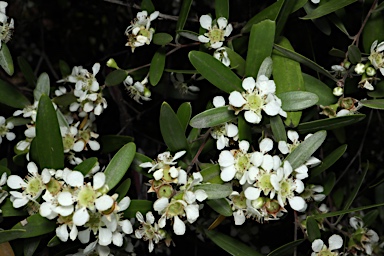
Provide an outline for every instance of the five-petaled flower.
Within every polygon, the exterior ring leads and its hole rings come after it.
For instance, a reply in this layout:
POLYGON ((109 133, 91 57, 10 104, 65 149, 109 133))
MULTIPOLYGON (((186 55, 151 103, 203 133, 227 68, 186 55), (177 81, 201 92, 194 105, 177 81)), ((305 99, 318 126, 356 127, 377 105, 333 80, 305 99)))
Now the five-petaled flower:
POLYGON ((201 25, 204 29, 208 30, 204 35, 200 35, 198 38, 200 42, 205 43, 209 43, 210 47, 215 49, 220 48, 223 44, 224 39, 225 41, 225 37, 228 37, 231 33, 233 29, 231 24, 228 24, 228 20, 227 19, 223 17, 219 17, 216 21, 217 22, 213 22, 211 17, 208 15, 202 15, 199 20, 201 25))

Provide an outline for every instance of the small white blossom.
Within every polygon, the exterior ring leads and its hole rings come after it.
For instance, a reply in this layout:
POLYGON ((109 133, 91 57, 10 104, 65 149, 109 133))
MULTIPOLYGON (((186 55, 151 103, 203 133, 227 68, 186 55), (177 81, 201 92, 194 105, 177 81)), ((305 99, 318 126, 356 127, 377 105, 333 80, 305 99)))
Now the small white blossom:
POLYGON ((370 51, 371 51, 370 55, 368 58, 371 62, 375 69, 379 69, 382 75, 384 76, 384 41, 380 43, 376 40, 372 43, 371 47, 370 51))
POLYGON ((14 26, 14 21, 11 17, 11 19, 8 23, 8 18, 6 14, 5 10, 8 5, 8 3, 3 1, 0 1, 0 23, 1 21, 0 28, 0 49, 2 45, 2 43, 6 43, 11 40, 13 34, 14 26))
POLYGON ((7 138, 8 141, 10 141, 14 140, 16 136, 15 133, 11 132, 10 130, 14 128, 14 126, 12 122, 7 122, 3 116, 0 116, 0 144, 2 143, 2 139, 3 137, 7 138))
POLYGON ((201 27, 202 27, 208 31, 202 35, 198 36, 199 41, 203 43, 209 43, 210 47, 216 49, 222 46, 226 36, 227 38, 231 33, 233 29, 231 24, 228 24, 228 20, 227 19, 223 17, 219 17, 216 21, 217 22, 213 23, 212 18, 208 15, 202 15, 199 20, 200 22, 201 27))
POLYGON ((151 252, 152 252, 154 248, 154 244, 160 243, 159 242, 159 241, 165 238, 165 234, 167 234, 161 228, 160 230, 158 223, 155 222, 155 219, 151 211, 150 211, 146 213, 146 219, 144 219, 143 215, 139 212, 136 213, 136 217, 140 224, 139 228, 135 230, 135 234, 136 238, 141 239, 145 241, 149 241, 148 248, 150 253, 151 252))
POLYGON ((226 47, 221 47, 217 49, 216 49, 213 55, 216 59, 220 61, 226 66, 230 66, 230 60, 228 56, 228 54, 225 48, 226 47))
POLYGON ((313 252, 312 252, 311 256, 319 256, 324 255, 335 256, 340 255, 336 252, 331 252, 338 249, 342 247, 343 245, 343 240, 341 236, 335 234, 330 237, 329 236, 328 243, 329 247, 327 247, 321 239, 317 239, 312 242, 312 248, 313 252))
POLYGON ((141 82, 137 81, 134 84, 131 76, 127 76, 125 80, 123 82, 131 98, 133 98, 137 103, 142 104, 139 100, 150 101, 151 99, 151 92, 146 87, 146 83, 147 85, 148 81, 147 77, 142 80, 141 82))

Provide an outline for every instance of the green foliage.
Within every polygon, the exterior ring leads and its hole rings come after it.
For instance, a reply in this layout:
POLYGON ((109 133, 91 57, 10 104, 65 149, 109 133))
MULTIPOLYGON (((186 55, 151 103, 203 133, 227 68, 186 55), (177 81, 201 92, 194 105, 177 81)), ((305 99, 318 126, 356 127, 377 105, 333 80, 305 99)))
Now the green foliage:
POLYGON ((10 76, 12 76, 14 72, 14 66, 12 57, 8 47, 4 42, 1 46, 0 53, 0 65, 6 73, 10 76))

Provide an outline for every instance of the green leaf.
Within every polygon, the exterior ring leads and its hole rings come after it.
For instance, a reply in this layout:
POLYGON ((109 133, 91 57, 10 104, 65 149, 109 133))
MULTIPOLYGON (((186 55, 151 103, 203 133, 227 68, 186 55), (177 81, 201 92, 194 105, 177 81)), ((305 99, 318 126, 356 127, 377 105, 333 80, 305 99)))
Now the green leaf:
POLYGON ((176 26, 176 31, 184 30, 183 29, 185 24, 190 10, 191 6, 193 2, 193 0, 183 0, 181 4, 180 12, 179 15, 176 26))
POLYGON ((369 91, 368 90, 367 95, 373 98, 379 98, 384 97, 384 81, 382 81, 378 82, 375 86, 375 87, 374 91, 369 91))
POLYGON ((310 107, 314 105, 318 102, 318 98, 316 94, 310 92, 300 91, 288 91, 290 92, 286 92, 278 94, 277 97, 281 99, 282 103, 282 109, 285 111, 297 111, 305 109, 310 107))
POLYGON ((205 233, 209 239, 213 241, 214 243, 227 252, 232 255, 241 256, 262 256, 262 254, 261 254, 249 247, 243 243, 229 236, 219 232, 212 230, 205 230, 205 233))
POLYGON ((0 51, 0 65, 6 73, 10 76, 12 76, 14 72, 14 66, 12 57, 10 52, 6 44, 4 43, 2 43, 0 51))
POLYGON ((208 196, 208 199, 217 199, 224 198, 228 196, 232 193, 232 189, 231 187, 227 185, 215 184, 201 184, 203 185, 198 185, 194 186, 194 190, 196 190, 201 189, 205 191, 208 196))
POLYGON ((308 236, 309 241, 312 243, 314 240, 322 238, 321 237, 321 233, 317 222, 312 216, 308 216, 306 220, 306 224, 308 236))
POLYGON ((24 229, 13 229, 9 230, 0 230, 0 244, 6 242, 16 239, 20 238, 21 237, 25 234, 26 230, 24 229))
POLYGON ((348 57, 349 61, 353 64, 356 64, 360 62, 361 60, 361 53, 359 49, 356 45, 350 45, 348 48, 348 57))
POLYGON ((152 41, 154 44, 162 46, 166 45, 171 42, 172 42, 173 38, 170 34, 166 33, 157 33, 155 34, 154 35, 152 41))
POLYGON ((66 77, 70 75, 71 74, 71 70, 68 64, 63 60, 59 60, 59 67, 62 77, 66 77))
MULTIPOLYGON (((312 20, 312 23, 323 33, 329 37, 332 31, 331 26, 327 18, 328 17, 320 17, 322 18, 312 20)), ((309 15, 310 14, 317 8, 317 5, 306 4, 304 7, 305 12, 309 15)))
POLYGON ((132 179, 128 178, 116 189, 115 193, 119 194, 118 195, 118 199, 117 200, 118 202, 126 196, 128 192, 131 185, 131 180, 132 179))
POLYGON ((297 2, 297 0, 285 0, 282 7, 278 17, 276 21, 276 38, 280 35, 284 28, 289 16, 292 12, 294 9, 295 5, 297 2))
POLYGON ((181 36, 197 42, 199 42, 198 35, 199 37, 199 34, 195 32, 186 30, 178 30, 177 33, 181 36))
POLYGON ((233 211, 232 211, 231 207, 228 202, 225 198, 223 198, 219 199, 207 200, 206 202, 213 210, 222 215, 228 217, 232 216, 233 211))
MULTIPOLYGON (((346 28, 340 19, 335 13, 332 13, 327 16, 327 17, 337 28, 347 36, 350 38, 351 37, 346 28)), ((343 59, 345 57, 344 55, 343 59)))
POLYGON ((252 128, 251 124, 246 121, 243 115, 239 115, 241 116, 238 116, 238 133, 239 141, 243 140, 252 141, 252 128))
POLYGON ((228 21, 229 15, 229 0, 215 0, 215 11, 216 19, 223 17, 227 19, 228 21))
POLYGON ((281 256, 292 255, 293 249, 300 244, 306 240, 304 239, 300 239, 293 241, 286 244, 276 249, 267 255, 268 256, 281 256))
POLYGON ((98 163, 98 159, 96 157, 92 157, 85 160, 75 167, 74 170, 81 172, 84 176, 88 174, 96 165, 98 163))
POLYGON ((33 256, 41 240, 41 237, 34 237, 32 238, 26 239, 23 241, 24 249, 23 247, 24 252, 24 256, 33 256))
MULTIPOLYGON (((358 195, 360 189, 363 183, 367 173, 369 169, 369 162, 367 162, 366 167, 364 171, 360 177, 354 182, 355 184, 355 185, 354 189, 350 192, 344 205, 343 210, 345 210, 349 209, 357 195, 358 195)), ((340 214, 338 218, 335 224, 336 224, 341 221, 342 217, 343 219, 344 214, 340 214)))
POLYGON ((47 247, 54 247, 60 244, 61 242, 61 241, 56 235, 47 243, 47 247))
POLYGON ((268 57, 265 58, 261 64, 261 65, 258 71, 257 77, 263 75, 269 78, 272 74, 273 68, 273 63, 272 58, 268 56, 268 57))
POLYGON ((25 58, 21 56, 20 56, 16 59, 18 60, 18 64, 28 84, 32 85, 36 85, 37 78, 36 77, 32 69, 32 68, 25 58))
POLYGON ((368 107, 374 109, 384 109, 384 99, 376 99, 372 100, 361 100, 360 102, 363 106, 368 107))
POLYGON ((151 0, 142 0, 141 5, 141 10, 146 10, 148 13, 149 14, 153 13, 155 10, 155 8, 151 0))
POLYGON ((237 74, 242 77, 243 76, 245 75, 245 65, 246 63, 242 56, 237 53, 233 50, 231 48, 225 47, 225 49, 227 53, 231 63, 231 68, 232 68, 237 71, 237 74))
POLYGON ((31 104, 29 100, 17 89, 15 87, 0 79, 0 103, 2 103, 8 106, 15 108, 22 109, 27 106, 31 104))
POLYGON ((109 153, 114 152, 118 150, 123 146, 128 143, 134 141, 134 138, 129 136, 117 135, 104 135, 100 137, 100 141, 101 145, 102 153, 106 154, 109 153))
MULTIPOLYGON (((27 212, 21 209, 17 209, 13 207, 13 203, 11 202, 9 197, 5 199, 5 203, 4 201, 1 206, 2 214, 3 217, 7 217, 22 216, 27 216, 28 214, 27 212)), ((24 157, 25 159, 25 156, 24 157)))
POLYGON ((315 62, 305 57, 304 56, 282 46, 276 44, 275 43, 274 48, 285 55, 289 58, 295 60, 300 63, 322 74, 336 82, 338 81, 336 78, 325 69, 319 65, 315 62))
POLYGON ((356 123, 364 119, 366 115, 362 114, 356 114, 352 115, 349 115, 340 117, 330 118, 302 123, 297 127, 299 132, 305 134, 303 133, 307 133, 314 132, 320 130, 331 130, 342 127, 351 125, 352 124, 356 123))
POLYGON ((22 117, 12 117, 14 116, 7 118, 6 121, 9 122, 13 122, 11 123, 15 126, 22 126, 30 123, 31 121, 31 119, 29 119, 22 117))
POLYGON ((124 176, 131 164, 134 158, 136 151, 136 146, 132 141, 124 146, 117 152, 109 163, 104 172, 106 177, 105 183, 108 187, 111 191, 120 181, 124 176))
POLYGON ((128 209, 124 211, 124 217, 127 218, 135 218, 136 214, 136 212, 140 212, 144 215, 149 211, 153 210, 152 209, 153 202, 152 201, 144 200, 131 200, 130 207, 129 205, 128 209))
POLYGON ((270 122, 272 131, 276 142, 283 141, 287 142, 287 136, 284 124, 280 116, 278 115, 270 117, 270 122))
POLYGON ((147 170, 148 170, 147 168, 143 168, 139 166, 141 164, 147 162, 152 162, 154 161, 150 158, 142 154, 136 152, 134 159, 131 165, 131 169, 136 170, 134 171, 138 172, 151 179, 152 178, 153 178, 152 174, 149 174, 147 170))
POLYGON ((303 78, 306 91, 316 94, 318 96, 319 100, 316 105, 320 105, 327 106, 333 104, 337 102, 337 98, 333 95, 332 89, 328 87, 328 86, 318 79, 314 77, 304 73, 302 73, 303 78))
POLYGON ((56 110, 56 113, 58 121, 60 127, 67 127, 68 129, 70 128, 67 120, 58 107, 56 110))
POLYGON ((46 95, 42 93, 38 106, 36 120, 36 137, 35 137, 37 153, 39 165, 42 170, 44 168, 61 169, 64 167, 64 153, 62 137, 60 131, 56 112, 54 108, 50 98, 46 95))
POLYGON ((162 47, 157 50, 152 59, 151 62, 149 73, 149 80, 152 86, 153 84, 153 86, 157 85, 160 80, 162 76, 164 71, 166 55, 165 53, 165 49, 166 48, 162 47))
POLYGON ((314 134, 305 140, 296 147, 295 150, 290 153, 285 159, 287 162, 288 160, 291 165, 294 170, 295 169, 297 168, 310 158, 315 151, 321 146, 325 139, 327 135, 326 131, 322 130, 324 131, 319 131, 314 134))
POLYGON ((370 49, 372 44, 377 39, 379 43, 384 40, 384 30, 382 29, 384 26, 384 17, 381 12, 374 12, 376 13, 372 13, 363 29, 362 36, 362 40, 364 51, 364 52, 369 53, 370 53, 370 49))
POLYGON ((50 95, 50 80, 48 74, 44 72, 39 77, 37 81, 36 87, 33 92, 34 98, 35 101, 39 101, 40 98, 42 94, 44 94, 48 96, 50 95))
POLYGON ((246 60, 246 64, 245 77, 253 76, 251 77, 257 77, 258 72, 261 65, 265 58, 270 57, 272 52, 274 42, 276 25, 274 21, 269 20, 265 20, 261 22, 253 25, 251 31, 248 46, 248 51, 246 60))
POLYGON ((233 111, 229 110, 227 106, 223 106, 221 107, 208 109, 203 112, 198 114, 191 119, 190 124, 192 127, 197 128, 207 128, 217 126, 223 124, 232 120, 236 118, 233 111))
POLYGON ((337 211, 320 214, 317 214, 313 216, 316 219, 320 219, 337 216, 344 214, 355 212, 359 212, 368 209, 373 208, 380 207, 384 206, 384 203, 378 203, 380 204, 368 205, 364 206, 350 209, 346 210, 337 211))
POLYGON ((334 172, 329 172, 331 173, 327 173, 326 179, 323 185, 324 189, 323 194, 327 196, 328 195, 330 194, 333 189, 335 185, 336 180, 336 176, 334 172))
POLYGON ((105 80, 105 85, 109 86, 113 86, 121 84, 126 78, 128 76, 128 72, 124 70, 118 69, 119 70, 115 70, 108 74, 105 80))
POLYGON ((69 105, 77 101, 77 97, 72 93, 67 93, 60 96, 56 97, 55 97, 51 100, 56 104, 65 107, 71 106, 69 105))
POLYGON ((357 1, 358 0, 330 0, 330 1, 323 4, 318 7, 311 13, 301 18, 305 20, 310 19, 315 19, 326 15, 336 11, 340 9, 357 1))
POLYGON ((227 67, 218 60, 212 56, 206 53, 197 51, 191 51, 188 55, 190 60, 192 64, 201 75, 211 83, 220 89, 228 93, 235 91, 243 91, 241 79, 227 67))
POLYGON ((161 133, 165 143, 172 152, 177 152, 183 150, 189 151, 189 146, 185 134, 184 128, 180 122, 177 116, 173 110, 170 105, 165 102, 161 105, 160 116, 160 127, 161 133))
POLYGON ((47 218, 43 217, 39 214, 34 214, 25 219, 27 224, 23 224, 20 222, 16 224, 16 225, 12 227, 12 230, 18 230, 22 229, 26 231, 20 238, 25 238, 36 237, 45 234, 49 233, 55 230, 56 226, 56 221, 52 220, 48 220, 47 218))
POLYGON ((223 182, 220 177, 220 172, 221 174, 220 167, 218 164, 208 164, 208 166, 203 166, 205 167, 199 166, 203 169, 200 172, 203 178, 203 181, 206 183, 222 184, 223 182))
POLYGON ((379 215, 379 211, 380 210, 377 209, 373 210, 365 214, 362 218, 363 221, 365 226, 368 227, 372 225, 375 221, 379 215))
POLYGON ((333 47, 328 53, 329 55, 340 58, 345 58, 345 54, 346 54, 345 52, 339 49, 333 47))
POLYGON ((177 111, 177 116, 180 122, 180 123, 184 129, 184 133, 185 132, 187 128, 191 117, 192 111, 191 104, 188 102, 183 102, 185 103, 181 104, 177 111))
POLYGON ((310 176, 311 178, 315 177, 323 172, 333 165, 345 152, 347 148, 347 144, 346 144, 339 147, 333 151, 323 159, 321 164, 310 171, 310 176))

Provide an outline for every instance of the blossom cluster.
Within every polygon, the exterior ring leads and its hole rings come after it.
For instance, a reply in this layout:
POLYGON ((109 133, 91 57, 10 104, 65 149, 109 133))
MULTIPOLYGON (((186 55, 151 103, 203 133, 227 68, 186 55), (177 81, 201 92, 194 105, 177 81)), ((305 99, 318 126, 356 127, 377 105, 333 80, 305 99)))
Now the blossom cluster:
POLYGON ((8 5, 8 3, 3 1, 0 1, 0 47, 1 49, 2 43, 6 43, 11 40, 13 34, 14 26, 14 21, 12 17, 8 22, 8 17, 5 10, 8 5))

